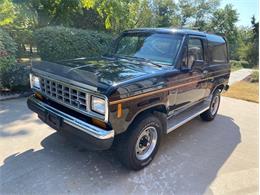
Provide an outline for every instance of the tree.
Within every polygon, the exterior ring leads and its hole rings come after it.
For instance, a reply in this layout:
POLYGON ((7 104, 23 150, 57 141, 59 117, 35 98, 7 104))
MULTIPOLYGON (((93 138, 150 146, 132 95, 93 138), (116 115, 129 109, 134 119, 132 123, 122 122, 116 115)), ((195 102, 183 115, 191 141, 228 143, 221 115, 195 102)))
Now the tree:
POLYGON ((173 22, 174 25, 178 25, 182 27, 185 26, 192 28, 195 28, 199 30, 205 30, 205 27, 211 18, 214 12, 217 8, 219 4, 219 0, 181 0, 177 5, 177 11, 175 14, 173 22))
POLYGON ((158 27, 168 27, 172 26, 172 21, 175 15, 177 7, 175 3, 171 0, 166 0, 162 1, 158 0, 154 0, 153 3, 153 11, 155 15, 156 25, 158 27))
POLYGON ((129 1, 127 0, 118 1, 116 0, 112 0, 108 1, 104 0, 82 0, 81 2, 83 7, 86 9, 92 9, 96 10, 99 15, 104 19, 104 24, 106 29, 110 29, 117 32, 121 30, 125 25, 127 22, 127 20, 125 20, 129 14, 128 9, 128 5, 129 1))
POLYGON ((105 31, 105 22, 104 18, 103 18, 98 14, 97 10, 91 8, 89 9, 83 9, 82 13, 75 14, 75 15, 72 19, 71 18, 72 22, 70 26, 77 28, 88 29, 103 31, 105 31))
POLYGON ((229 45, 231 59, 234 59, 238 56, 236 56, 237 36, 237 28, 235 24, 238 20, 238 14, 231 4, 229 4, 224 7, 225 8, 218 9, 214 12, 212 18, 211 16, 211 21, 207 27, 207 30, 210 31, 221 34, 225 35, 226 39, 227 38, 229 45))
POLYGON ((74 14, 82 13, 83 2, 80 0, 13 0, 15 4, 29 8, 32 12, 36 15, 39 27, 43 27, 49 25, 59 25, 70 26, 72 22, 72 18, 76 15, 74 14))
POLYGON ((251 40, 248 51, 247 59, 251 65, 252 66, 258 66, 259 60, 259 22, 256 22, 254 15, 251 20, 252 30, 251 29, 252 35, 251 40))
POLYGON ((215 11, 219 5, 219 0, 196 0, 195 3, 195 8, 196 12, 194 15, 194 19, 195 21, 193 26, 199 30, 206 30, 207 22, 208 24, 210 20, 212 16, 212 15, 215 11))
POLYGON ((152 1, 146 0, 120 0, 122 1, 114 0, 109 1, 105 0, 83 0, 83 7, 87 9, 92 9, 96 10, 99 15, 104 19, 104 24, 106 29, 115 32, 119 32, 126 29, 131 28, 143 27, 145 26, 147 27, 156 26, 156 22, 155 15, 152 9, 152 1))
POLYGON ((127 27, 128 28, 150 27, 155 27, 157 22, 155 16, 152 9, 151 10, 151 5, 149 1, 150 0, 142 0, 140 1, 130 2, 128 5, 129 14, 125 20, 128 20, 127 27))
POLYGON ((12 3, 8 0, 0 0, 0 26, 5 26, 3 25, 11 24, 13 21, 15 17, 14 11, 14 7, 12 3))
POLYGON ((242 28, 238 29, 238 35, 237 40, 238 38, 237 52, 240 60, 245 60, 249 62, 250 67, 253 67, 258 65, 259 55, 258 56, 259 46, 259 22, 257 22, 255 21, 255 17, 253 16, 251 21, 251 25, 253 25, 249 28, 242 28))
POLYGON ((237 60, 248 60, 248 51, 249 51, 251 47, 252 33, 251 29, 247 27, 241 27, 237 29, 237 46, 236 53, 235 55, 237 60))

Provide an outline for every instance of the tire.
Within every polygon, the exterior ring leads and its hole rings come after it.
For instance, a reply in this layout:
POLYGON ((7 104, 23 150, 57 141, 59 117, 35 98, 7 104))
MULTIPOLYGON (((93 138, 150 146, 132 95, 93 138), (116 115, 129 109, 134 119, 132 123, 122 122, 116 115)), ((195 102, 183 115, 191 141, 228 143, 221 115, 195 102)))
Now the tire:
POLYGON ((200 116, 202 119, 202 120, 206 121, 210 121, 214 120, 214 119, 216 116, 219 108, 220 102, 220 92, 221 91, 217 90, 213 93, 210 105, 210 107, 207 111, 203 112, 200 116))
POLYGON ((121 135, 119 135, 116 146, 117 154, 122 164, 126 166, 128 169, 135 170, 139 170, 145 167, 150 164, 157 152, 159 147, 162 131, 162 125, 159 119, 155 116, 151 114, 146 114, 138 117, 138 119, 134 121, 127 131, 121 135), (143 150, 145 151, 140 151, 143 150))

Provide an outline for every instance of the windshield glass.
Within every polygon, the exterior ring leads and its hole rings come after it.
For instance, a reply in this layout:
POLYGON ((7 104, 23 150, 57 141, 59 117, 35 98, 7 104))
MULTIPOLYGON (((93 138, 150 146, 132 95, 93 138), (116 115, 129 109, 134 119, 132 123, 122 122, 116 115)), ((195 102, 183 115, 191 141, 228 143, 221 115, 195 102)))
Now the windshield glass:
POLYGON ((172 64, 180 47, 182 40, 183 36, 179 35, 166 34, 158 33, 126 33, 119 39, 116 50, 115 54, 120 57, 134 57, 153 61, 159 63, 168 65, 172 64))

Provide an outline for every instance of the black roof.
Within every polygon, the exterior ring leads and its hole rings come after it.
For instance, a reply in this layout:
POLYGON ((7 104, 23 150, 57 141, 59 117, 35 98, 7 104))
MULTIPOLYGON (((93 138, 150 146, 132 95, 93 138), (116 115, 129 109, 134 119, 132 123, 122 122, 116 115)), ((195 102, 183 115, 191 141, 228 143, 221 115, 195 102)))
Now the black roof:
POLYGON ((202 36, 207 37, 207 39, 214 41, 221 42, 225 41, 223 37, 224 36, 217 35, 212 33, 208 33, 196 30, 187 29, 181 28, 135 28, 137 29, 132 29, 124 31, 125 32, 150 32, 167 33, 176 33, 192 35, 202 36))

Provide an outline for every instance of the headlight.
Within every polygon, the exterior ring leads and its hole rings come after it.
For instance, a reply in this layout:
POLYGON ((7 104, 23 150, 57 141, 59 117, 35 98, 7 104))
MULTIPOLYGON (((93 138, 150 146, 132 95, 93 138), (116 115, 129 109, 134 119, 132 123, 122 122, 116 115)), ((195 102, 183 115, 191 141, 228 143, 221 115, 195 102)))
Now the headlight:
POLYGON ((92 110, 101 114, 105 114, 105 101, 104 99, 93 96, 92 95, 91 102, 91 108, 92 110))
POLYGON ((30 84, 31 88, 35 88, 40 89, 41 88, 40 83, 40 78, 31 74, 30 75, 30 84))

